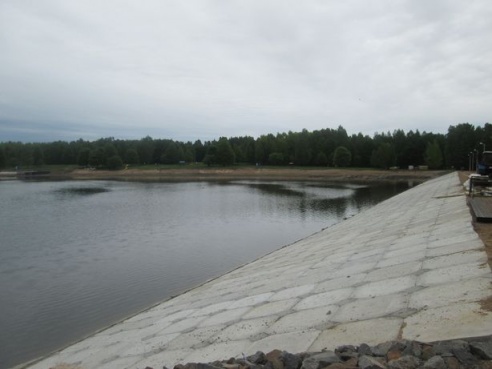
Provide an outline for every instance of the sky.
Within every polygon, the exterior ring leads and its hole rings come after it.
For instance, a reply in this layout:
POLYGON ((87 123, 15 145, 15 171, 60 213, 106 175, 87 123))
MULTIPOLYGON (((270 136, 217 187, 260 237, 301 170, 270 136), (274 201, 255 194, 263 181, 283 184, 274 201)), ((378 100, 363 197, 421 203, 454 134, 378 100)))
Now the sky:
POLYGON ((452 125, 468 122, 479 126, 492 121, 492 2, 488 0, 301 0, 0 0, 0 141, 47 142, 58 140, 95 140, 99 138, 137 139, 147 136, 185 141, 212 140, 224 136, 258 136, 271 133, 344 127, 349 134, 392 132, 397 129, 443 133, 452 125))

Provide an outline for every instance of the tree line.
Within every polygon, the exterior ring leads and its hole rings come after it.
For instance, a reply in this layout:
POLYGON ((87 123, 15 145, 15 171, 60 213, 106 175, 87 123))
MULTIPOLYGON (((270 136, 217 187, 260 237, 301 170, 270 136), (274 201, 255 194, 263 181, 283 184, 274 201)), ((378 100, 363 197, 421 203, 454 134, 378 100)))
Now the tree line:
POLYGON ((376 133, 371 137, 360 133, 349 135, 341 125, 336 129, 327 128, 310 132, 305 129, 299 132, 292 132, 262 135, 256 139, 250 136, 234 137, 202 142, 201 140, 183 142, 167 139, 154 139, 148 136, 138 140, 122 140, 109 137, 93 141, 79 140, 70 142, 60 141, 44 143, 0 142, 0 168, 28 167, 46 165, 76 165, 84 167, 119 169, 126 165, 200 163, 210 166, 218 165, 223 166, 241 163, 282 166, 292 165, 301 166, 332 166, 336 167, 381 168, 387 169, 393 167, 405 168, 424 165, 432 169, 452 168, 465 169, 469 168, 471 154, 474 158, 486 147, 492 148, 492 125, 488 123, 478 127, 466 122, 449 127, 447 134, 437 134, 410 130, 406 132, 400 129, 385 133, 376 133))

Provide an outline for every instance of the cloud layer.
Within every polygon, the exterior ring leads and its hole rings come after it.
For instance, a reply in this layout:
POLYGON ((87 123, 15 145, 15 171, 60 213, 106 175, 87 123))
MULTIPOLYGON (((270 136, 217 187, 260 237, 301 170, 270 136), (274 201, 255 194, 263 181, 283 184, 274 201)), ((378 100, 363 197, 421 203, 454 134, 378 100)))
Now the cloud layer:
POLYGON ((290 1, 243 1, 193 0, 187 1, 45 0, 41 1, 3 0, 0 5, 0 140, 94 139, 105 136, 139 138, 147 135, 185 140, 210 139, 226 136, 252 135, 342 126, 350 132, 370 134, 397 129, 445 132, 449 125, 464 122, 480 124, 490 121, 492 94, 492 2, 485 0, 463 2, 458 0, 412 1, 290 1))

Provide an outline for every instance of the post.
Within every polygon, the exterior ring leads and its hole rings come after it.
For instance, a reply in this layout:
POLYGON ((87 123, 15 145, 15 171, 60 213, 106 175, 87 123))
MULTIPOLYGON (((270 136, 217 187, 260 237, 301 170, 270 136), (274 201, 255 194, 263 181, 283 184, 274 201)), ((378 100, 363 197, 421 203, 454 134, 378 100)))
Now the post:
POLYGON ((478 152, 475 148, 474 152, 475 154, 475 171, 479 170, 478 169, 478 152))

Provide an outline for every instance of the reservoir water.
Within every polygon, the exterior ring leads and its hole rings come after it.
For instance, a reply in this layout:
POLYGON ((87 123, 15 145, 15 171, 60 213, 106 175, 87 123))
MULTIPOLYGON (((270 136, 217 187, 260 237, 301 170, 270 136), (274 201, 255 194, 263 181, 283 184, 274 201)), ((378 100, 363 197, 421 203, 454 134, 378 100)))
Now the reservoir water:
POLYGON ((0 368, 9 368, 64 346, 167 298, 322 229, 328 227, 408 188, 410 183, 381 183, 368 185, 290 182, 240 181, 216 182, 164 182, 152 183, 101 181, 64 181, 54 182, 0 181, 0 368))

